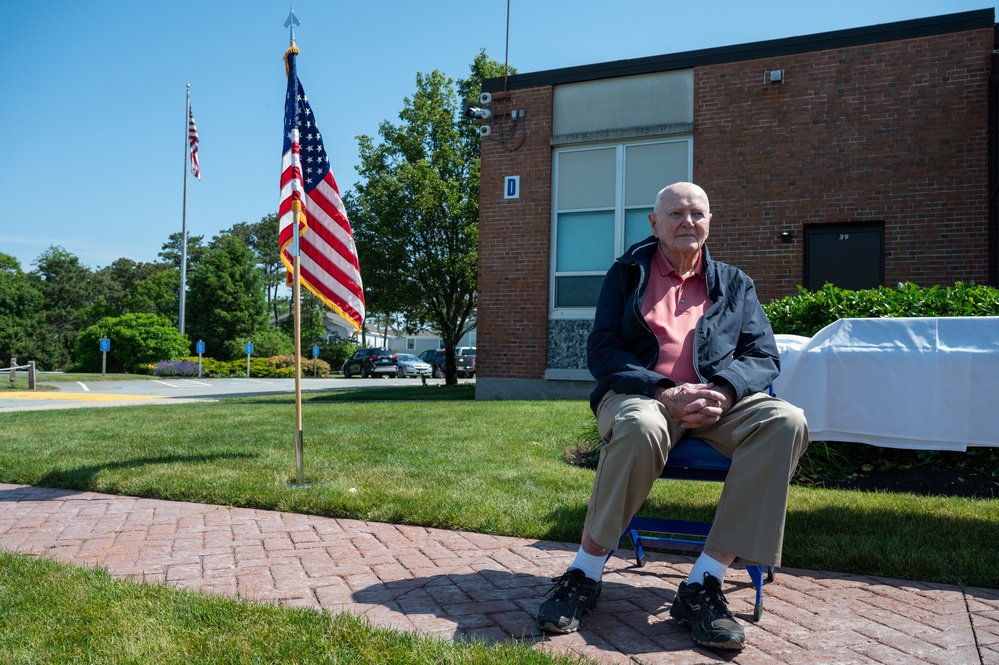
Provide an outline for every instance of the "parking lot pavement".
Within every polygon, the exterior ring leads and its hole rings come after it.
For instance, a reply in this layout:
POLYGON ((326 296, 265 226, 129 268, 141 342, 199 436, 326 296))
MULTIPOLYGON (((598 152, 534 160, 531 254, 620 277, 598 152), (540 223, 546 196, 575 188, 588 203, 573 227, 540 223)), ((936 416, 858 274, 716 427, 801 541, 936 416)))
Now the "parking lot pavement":
MULTIPOLYGON (((291 393, 295 390, 295 379, 261 378, 188 378, 173 377, 164 379, 139 379, 127 381, 57 382, 46 383, 43 378, 37 384, 57 388, 50 391, 0 391, 0 412, 11 411, 73 408, 103 406, 121 406, 141 404, 174 404, 181 402, 212 400, 228 397, 291 393)), ((336 379, 303 377, 301 381, 302 392, 396 386, 419 386, 423 383, 417 379, 380 378, 364 379, 336 379)), ((443 379, 427 379, 427 385, 443 384, 443 379)))

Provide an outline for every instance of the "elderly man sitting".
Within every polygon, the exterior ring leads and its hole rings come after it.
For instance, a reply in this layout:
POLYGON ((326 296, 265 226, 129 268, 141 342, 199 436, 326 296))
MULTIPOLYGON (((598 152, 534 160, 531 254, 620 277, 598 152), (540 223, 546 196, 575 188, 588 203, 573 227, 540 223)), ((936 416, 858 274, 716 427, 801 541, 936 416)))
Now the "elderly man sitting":
POLYGON ((660 475, 671 448, 685 435, 703 439, 732 460, 710 534, 686 581, 680 584, 669 614, 691 629, 694 642, 713 648, 743 649, 745 642, 744 630, 732 616, 721 589, 729 565, 735 562, 768 565, 780 564, 789 481, 809 440, 803 411, 766 393, 779 370, 779 359, 772 329, 758 300, 752 280, 739 269, 711 259, 705 244, 712 221, 707 194, 693 183, 675 183, 660 191, 650 219, 652 236, 628 249, 608 270, 598 302, 593 329, 588 341, 588 366, 599 384, 590 397, 603 442, 579 550, 567 573, 560 575, 539 610, 538 627, 547 632, 566 633, 579 629, 580 617, 596 608, 604 562, 660 475))

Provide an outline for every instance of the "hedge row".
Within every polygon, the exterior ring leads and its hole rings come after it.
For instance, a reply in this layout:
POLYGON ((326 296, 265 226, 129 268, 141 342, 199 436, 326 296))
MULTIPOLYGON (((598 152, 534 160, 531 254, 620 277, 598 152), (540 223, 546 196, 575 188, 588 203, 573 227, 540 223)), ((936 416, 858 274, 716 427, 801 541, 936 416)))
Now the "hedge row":
POLYGON ((899 284, 896 288, 882 287, 875 289, 855 291, 837 288, 827 283, 821 290, 810 292, 799 286, 797 295, 786 297, 763 306, 775 332, 779 334, 792 334, 810 337, 823 328, 841 318, 951 317, 958 316, 999 316, 999 289, 959 282, 949 287, 936 286, 924 288, 911 283, 899 284))

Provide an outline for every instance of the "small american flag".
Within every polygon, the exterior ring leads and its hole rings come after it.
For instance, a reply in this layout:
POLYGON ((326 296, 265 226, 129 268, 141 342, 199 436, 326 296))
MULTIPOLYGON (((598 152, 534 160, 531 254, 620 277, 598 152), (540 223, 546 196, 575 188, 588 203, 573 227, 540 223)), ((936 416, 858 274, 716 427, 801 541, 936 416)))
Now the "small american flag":
POLYGON ((365 315, 364 295, 356 250, 352 232, 311 107, 298 79, 295 60, 298 47, 294 47, 285 55, 288 66, 288 85, 286 97, 280 204, 279 209, 279 234, 282 260, 289 272, 293 270, 293 255, 294 223, 299 223, 300 273, 301 283, 359 331, 365 315))
POLYGON ((190 151, 191 167, 191 171, 194 176, 200 180, 200 169, 198 159, 198 149, 199 139, 195 121, 193 117, 193 112, 189 108, 188 129, 188 139, 190 151))

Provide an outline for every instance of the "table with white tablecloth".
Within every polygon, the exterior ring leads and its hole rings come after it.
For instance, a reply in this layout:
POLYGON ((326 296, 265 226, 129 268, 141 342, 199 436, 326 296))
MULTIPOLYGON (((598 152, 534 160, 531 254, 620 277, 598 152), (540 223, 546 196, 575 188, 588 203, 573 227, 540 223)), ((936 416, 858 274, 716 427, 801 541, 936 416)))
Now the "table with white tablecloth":
POLYGON ((893 448, 964 451, 970 446, 999 446, 999 317, 945 317, 937 318, 902 318, 840 319, 809 338, 790 335, 776 335, 782 366, 781 374, 773 384, 777 395, 805 410, 811 440, 858 442, 893 448))

